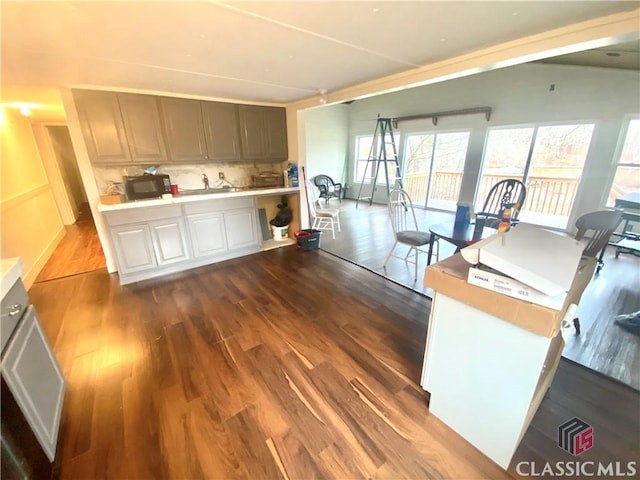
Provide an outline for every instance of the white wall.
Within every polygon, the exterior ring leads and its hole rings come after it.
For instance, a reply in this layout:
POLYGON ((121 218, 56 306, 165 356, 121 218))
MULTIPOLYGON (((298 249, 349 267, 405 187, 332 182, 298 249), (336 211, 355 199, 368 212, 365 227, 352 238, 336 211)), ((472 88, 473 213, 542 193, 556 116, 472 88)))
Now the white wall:
POLYGON ((0 203, 1 217, 1 258, 21 257, 24 264, 22 280, 28 290, 62 238, 65 232, 38 149, 30 121, 15 110, 7 109, 0 109, 0 142, 2 146, 0 203))
POLYGON ((328 175, 336 182, 344 183, 348 176, 347 167, 349 128, 349 105, 339 104, 336 105, 310 109, 305 112, 306 150, 307 178, 310 179, 317 175, 322 174, 328 175))
MULTIPOLYGON (((483 106, 491 107, 494 111, 488 123, 482 115, 457 116, 440 118, 436 127, 430 119, 400 122, 397 130, 402 134, 418 131, 445 131, 463 128, 472 129, 460 200, 472 201, 474 194, 488 127, 507 125, 575 121, 588 121, 597 123, 585 168, 585 179, 576 199, 576 207, 572 217, 597 208, 602 205, 609 188, 613 172, 612 164, 618 139, 618 132, 626 116, 640 112, 640 76, 637 72, 585 67, 538 64, 533 63, 497 70, 462 78, 355 101, 349 108, 349 176, 353 176, 354 139, 356 135, 373 134, 376 116, 392 117, 422 114, 483 106)), ((354 195, 357 189, 350 189, 354 195)))

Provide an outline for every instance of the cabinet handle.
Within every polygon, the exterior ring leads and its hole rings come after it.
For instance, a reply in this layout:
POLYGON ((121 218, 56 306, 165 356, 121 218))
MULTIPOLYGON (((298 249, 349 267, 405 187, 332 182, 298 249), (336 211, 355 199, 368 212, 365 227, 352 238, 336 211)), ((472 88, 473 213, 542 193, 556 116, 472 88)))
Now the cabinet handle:
POLYGON ((22 305, 20 304, 16 304, 10 307, 9 316, 12 317, 19 314, 20 313, 22 309, 22 305))

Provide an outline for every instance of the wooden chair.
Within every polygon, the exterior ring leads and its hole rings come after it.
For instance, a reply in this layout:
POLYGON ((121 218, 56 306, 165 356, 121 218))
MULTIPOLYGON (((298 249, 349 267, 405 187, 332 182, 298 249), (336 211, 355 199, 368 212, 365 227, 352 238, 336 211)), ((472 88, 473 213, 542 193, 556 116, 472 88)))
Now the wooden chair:
POLYGON ((335 229, 336 225, 339 233, 341 230, 339 214, 341 212, 336 208, 319 208, 319 201, 320 199, 317 187, 307 181, 307 196, 309 211, 313 221, 311 229, 322 230, 331 230, 333 239, 335 239, 335 229))
MULTIPOLYGON (((596 275, 600 271, 603 266, 603 256, 611 236, 621 222, 623 212, 618 210, 603 210, 592 212, 585 214, 578 218, 575 224, 577 231, 575 239, 579 241, 584 241, 583 257, 597 258, 598 262, 596 269, 596 275)), ((580 326, 579 317, 574 317, 573 322, 577 334, 580 334, 580 326)))
MULTIPOLYGON (((403 259, 405 262, 414 264, 414 283, 417 279, 418 267, 418 253, 429 253, 418 248, 429 244, 431 239, 431 233, 427 232, 419 231, 416 218, 411 199, 406 191, 400 188, 394 188, 390 193, 388 202, 389 214, 393 230, 395 241, 387 257, 383 266, 385 270, 389 260, 394 257, 403 259), (404 258, 393 254, 398 243, 410 247, 404 258), (414 257, 413 261, 409 260, 409 256, 413 251, 414 257)), ((438 258, 439 252, 439 245, 436 240, 436 258, 438 258)))
POLYGON ((511 223, 514 224, 518 222, 518 214, 524 203, 526 196, 526 187, 524 183, 515 179, 505 179, 495 184, 489 192, 481 210, 476 213, 476 216, 484 217, 485 221, 485 226, 492 228, 497 228, 501 218, 501 213, 507 204, 519 206, 511 213, 511 223))
POLYGON ((325 206, 328 206, 328 203, 331 198, 338 198, 341 203, 342 187, 341 183, 337 183, 332 180, 329 176, 325 175, 318 175, 314 177, 314 185, 318 188, 320 192, 319 197, 325 199, 325 206))
POLYGON ((622 221, 623 212, 618 210, 602 210, 588 213, 578 218, 575 225, 577 229, 575 239, 579 241, 585 240, 585 234, 589 231, 593 231, 590 234, 583 251, 583 256, 595 258, 598 258, 598 265, 595 273, 599 273, 604 264, 602 259, 607 245, 611 236, 622 221))

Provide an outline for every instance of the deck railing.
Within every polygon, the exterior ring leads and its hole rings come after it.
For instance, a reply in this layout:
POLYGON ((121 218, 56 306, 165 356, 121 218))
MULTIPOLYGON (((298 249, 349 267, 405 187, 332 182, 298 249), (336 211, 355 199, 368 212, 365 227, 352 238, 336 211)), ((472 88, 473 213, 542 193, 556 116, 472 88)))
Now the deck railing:
MULTIPOLYGON (((526 211, 552 215, 568 216, 574 201, 578 185, 578 179, 565 177, 539 176, 530 176, 527 182, 527 194, 522 211, 526 211)), ((461 172, 435 172, 430 197, 435 200, 457 203, 462 179, 461 172)), ((404 180, 404 186, 415 204, 424 204, 427 192, 427 174, 407 174, 404 180)), ((484 175, 479 186, 477 208, 481 208, 484 201, 491 187, 501 180, 514 177, 498 175, 484 175)))

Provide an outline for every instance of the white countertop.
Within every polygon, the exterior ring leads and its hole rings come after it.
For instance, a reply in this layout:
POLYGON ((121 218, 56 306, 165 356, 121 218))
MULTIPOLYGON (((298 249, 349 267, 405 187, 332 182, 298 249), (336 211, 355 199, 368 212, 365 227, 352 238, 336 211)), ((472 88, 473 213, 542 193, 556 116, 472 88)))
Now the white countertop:
POLYGON ((239 197, 274 195, 292 193, 296 193, 300 191, 300 187, 277 187, 273 188, 258 188, 232 192, 219 192, 208 194, 186 195, 180 195, 169 198, 164 198, 140 200, 120 203, 116 204, 108 204, 98 203, 98 211, 103 212, 129 209, 185 203, 192 202, 215 199, 221 199, 239 197))
POLYGON ((0 288, 1 298, 4 298, 5 295, 18 279, 23 271, 24 267, 23 263, 20 257, 13 257, 15 258, 1 259, 0 262, 0 288))

